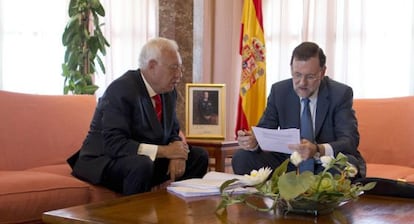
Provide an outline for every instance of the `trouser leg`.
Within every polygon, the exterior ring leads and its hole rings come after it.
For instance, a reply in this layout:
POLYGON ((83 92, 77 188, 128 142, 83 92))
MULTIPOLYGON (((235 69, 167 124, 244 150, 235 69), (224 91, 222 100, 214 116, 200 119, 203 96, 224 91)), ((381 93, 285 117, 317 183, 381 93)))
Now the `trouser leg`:
POLYGON ((138 155, 136 156, 132 156, 122 157, 118 159, 111 161, 105 169, 103 178, 102 185, 107 187, 117 192, 127 195, 149 191, 151 187, 151 180, 153 173, 153 162, 146 156, 142 156, 138 155))

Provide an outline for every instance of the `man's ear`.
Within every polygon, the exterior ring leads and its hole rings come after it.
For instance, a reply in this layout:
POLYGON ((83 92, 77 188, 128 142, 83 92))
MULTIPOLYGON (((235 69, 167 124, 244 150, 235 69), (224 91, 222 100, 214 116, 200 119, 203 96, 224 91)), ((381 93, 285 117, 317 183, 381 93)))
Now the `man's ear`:
POLYGON ((322 69, 321 73, 323 78, 324 75, 325 76, 326 71, 327 67, 325 65, 322 69))
POLYGON ((158 63, 155 59, 151 59, 148 63, 148 69, 153 69, 158 63))

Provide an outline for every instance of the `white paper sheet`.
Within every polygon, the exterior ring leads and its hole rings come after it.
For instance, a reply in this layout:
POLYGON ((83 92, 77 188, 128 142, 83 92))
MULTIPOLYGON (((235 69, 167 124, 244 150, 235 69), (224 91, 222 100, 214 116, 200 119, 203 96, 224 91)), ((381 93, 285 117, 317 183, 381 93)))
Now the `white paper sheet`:
POLYGON ((294 128, 288 129, 270 129, 258 127, 252 127, 256 139, 262 150, 269 151, 279 152, 289 154, 293 152, 288 148, 288 144, 300 144, 300 133, 299 129, 294 128))
MULTIPOLYGON (((244 176, 233 174, 225 173, 221 172, 211 171, 206 174, 203 178, 194 178, 180 181, 172 182, 167 188, 168 191, 172 192, 185 197, 205 196, 212 195, 220 195, 220 186, 226 181, 232 179, 240 179, 244 176)), ((235 182, 227 190, 236 193, 243 193, 247 191, 240 182, 235 182)))

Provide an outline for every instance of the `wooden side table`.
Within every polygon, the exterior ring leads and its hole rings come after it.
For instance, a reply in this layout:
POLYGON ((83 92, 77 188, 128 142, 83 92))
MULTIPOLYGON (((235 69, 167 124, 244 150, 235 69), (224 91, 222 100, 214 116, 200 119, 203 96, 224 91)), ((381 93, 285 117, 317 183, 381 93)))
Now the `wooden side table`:
POLYGON ((215 162, 214 163, 214 170, 220 172, 225 172, 225 162, 226 158, 231 158, 235 151, 239 149, 240 148, 237 141, 226 141, 214 139, 197 139, 187 138, 187 142, 189 145, 201 147, 207 150, 209 155, 209 158, 214 158, 215 162))

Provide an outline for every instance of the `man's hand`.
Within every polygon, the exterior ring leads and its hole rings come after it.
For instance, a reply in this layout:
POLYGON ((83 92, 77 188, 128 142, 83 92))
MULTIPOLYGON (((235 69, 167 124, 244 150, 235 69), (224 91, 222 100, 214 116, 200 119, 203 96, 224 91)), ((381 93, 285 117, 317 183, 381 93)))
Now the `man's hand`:
POLYGON ((292 150, 297 151, 303 160, 305 160, 314 157, 317 151, 317 146, 313 143, 309 141, 306 139, 302 139, 300 144, 292 144, 288 145, 288 148, 292 150))
POLYGON ((239 146, 240 146, 245 150, 251 151, 255 151, 257 148, 257 141, 253 134, 249 131, 238 130, 237 133, 237 138, 239 146))
POLYGON ((158 158, 177 159, 187 160, 189 151, 189 149, 188 145, 181 141, 174 141, 167 145, 163 146, 159 146, 158 150, 157 155, 158 158))
POLYGON ((183 176, 184 173, 186 168, 186 161, 182 159, 171 159, 169 165, 168 173, 170 174, 171 181, 174 181, 182 176, 183 176))

